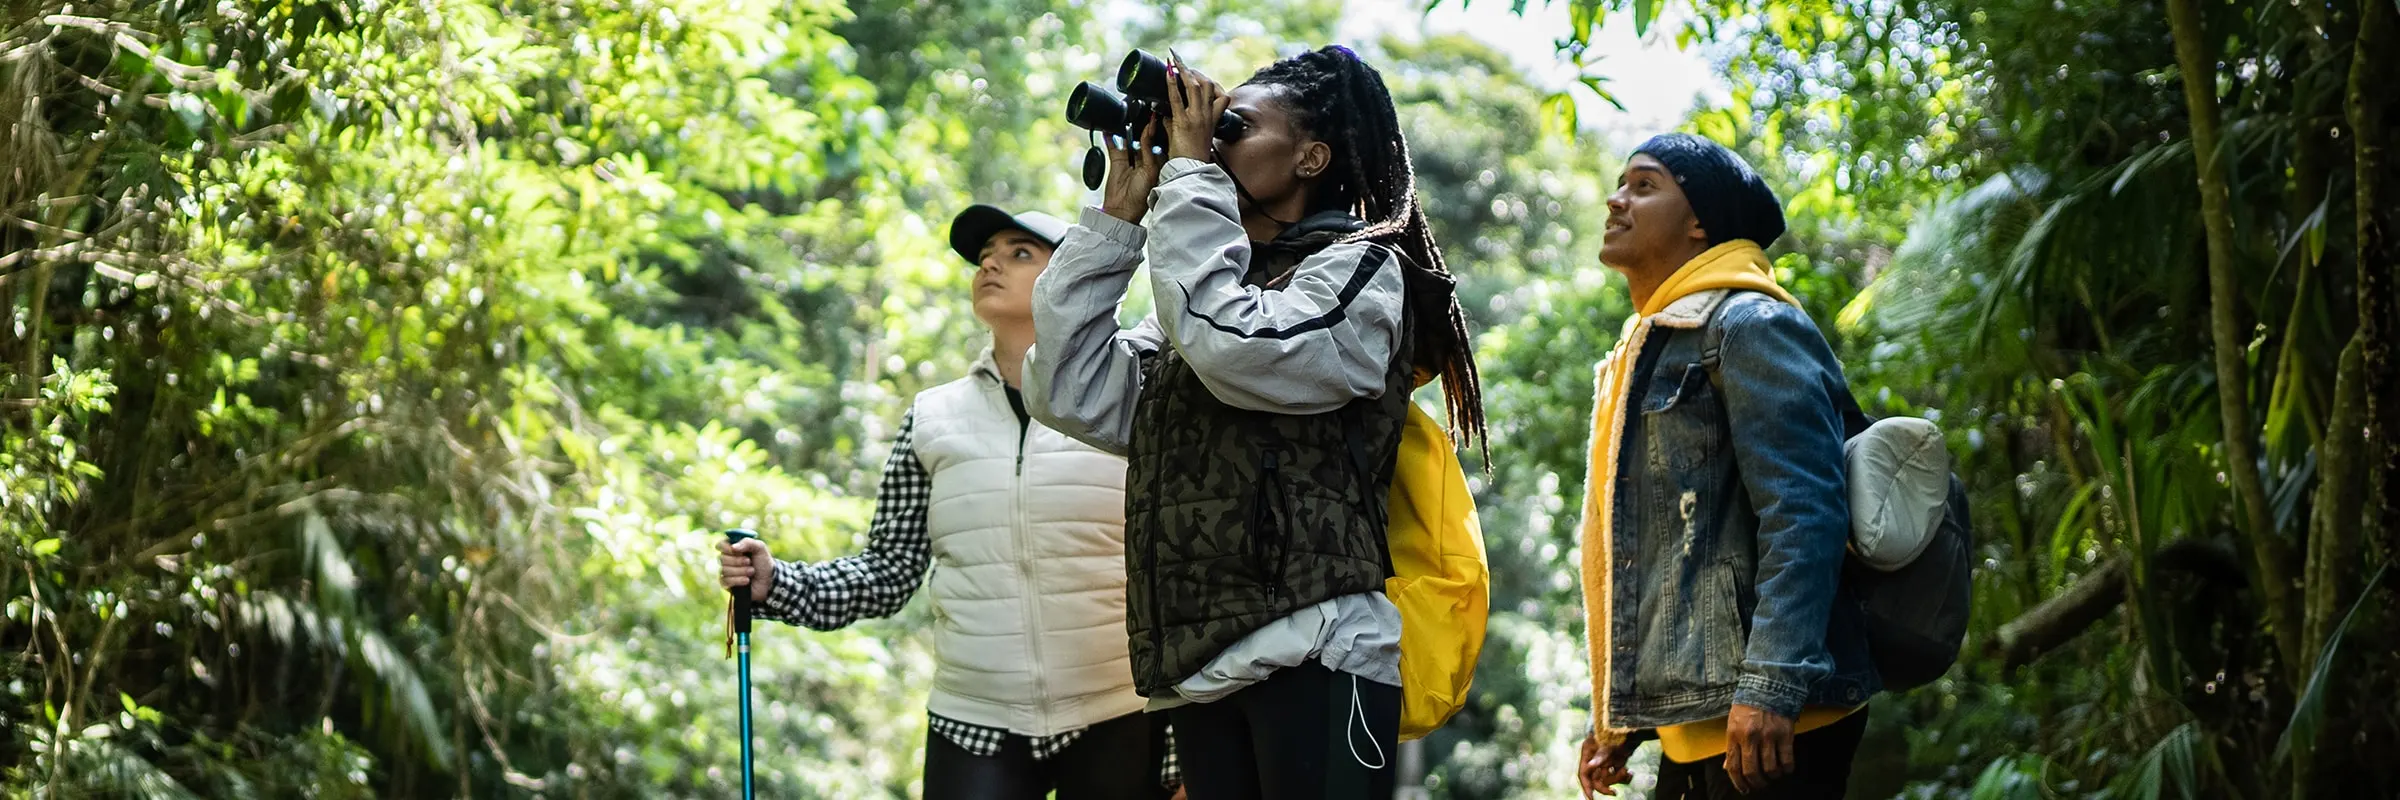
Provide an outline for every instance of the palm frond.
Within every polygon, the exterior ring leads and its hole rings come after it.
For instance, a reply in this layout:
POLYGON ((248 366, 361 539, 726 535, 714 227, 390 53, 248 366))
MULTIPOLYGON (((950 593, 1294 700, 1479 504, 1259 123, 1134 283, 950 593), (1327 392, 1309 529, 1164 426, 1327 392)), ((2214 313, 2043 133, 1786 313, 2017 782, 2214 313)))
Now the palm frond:
POLYGON ((2183 723, 2172 730, 2151 747, 2133 770, 2121 778, 2113 788, 2115 796, 2132 800, 2162 800, 2171 786, 2182 800, 2197 800, 2200 783, 2198 747, 2199 729, 2197 721, 2183 723))
POLYGON ((357 574, 350 564, 343 547, 336 541, 330 524, 324 515, 312 508, 301 515, 300 533, 304 562, 311 571, 319 602, 327 608, 346 614, 354 612, 356 607, 357 574))
POLYGON ((96 725, 84 732, 70 734, 58 748, 63 773, 75 782, 73 796, 85 793, 150 800, 197 800, 197 795, 159 767, 116 739, 110 726, 96 725))
POLYGON ((2271 760, 2279 765, 2288 763, 2294 750, 2308 751, 2314 748, 2316 739, 2325 724, 2326 695, 2338 656, 2350 627, 2361 607, 2373 596, 2389 568, 2388 563, 2376 570, 2340 622, 2329 634, 2307 684, 2297 700, 2290 720, 2278 741, 2271 760))
POLYGON ((342 659, 374 676, 385 707, 405 720, 413 742, 439 766, 449 763, 450 748, 424 682, 413 665, 382 633, 360 618, 326 614, 317 608, 273 592, 254 592, 238 605, 242 617, 253 620, 274 641, 292 650, 313 649, 342 659))
POLYGON ((1994 177, 1957 197, 1939 203, 1916 220, 1884 271, 1840 315, 1852 326, 1870 319, 1889 331, 1925 331, 1940 336, 1967 332, 1964 320, 1949 312, 1997 272, 1993 258, 1995 242, 2019 239, 2030 195, 2048 182, 2047 176, 2028 170, 1994 177))
POLYGON ((2051 766, 2047 759, 2037 754, 2027 753, 1993 760, 1982 772, 1969 792, 1970 800, 2045 800, 2050 794, 2046 778, 2051 766))

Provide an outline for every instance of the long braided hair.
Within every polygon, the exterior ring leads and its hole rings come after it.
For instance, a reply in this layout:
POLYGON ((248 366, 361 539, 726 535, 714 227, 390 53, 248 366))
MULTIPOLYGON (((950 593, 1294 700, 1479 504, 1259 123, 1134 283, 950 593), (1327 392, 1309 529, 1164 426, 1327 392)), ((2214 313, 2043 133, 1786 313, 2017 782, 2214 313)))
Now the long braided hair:
POLYGON ((1454 289, 1456 284, 1418 202, 1410 153, 1398 122, 1394 104, 1379 73, 1346 47, 1333 45, 1280 60, 1258 71, 1245 84, 1278 87, 1277 99, 1303 131, 1331 146, 1332 156, 1325 180, 1317 186, 1310 212, 1339 208, 1365 221, 1365 228, 1349 233, 1320 232, 1334 241, 1374 241, 1405 255, 1408 303, 1420 324, 1414 325, 1414 366, 1442 378, 1453 436, 1481 448, 1487 440, 1478 373, 1465 319, 1454 289))

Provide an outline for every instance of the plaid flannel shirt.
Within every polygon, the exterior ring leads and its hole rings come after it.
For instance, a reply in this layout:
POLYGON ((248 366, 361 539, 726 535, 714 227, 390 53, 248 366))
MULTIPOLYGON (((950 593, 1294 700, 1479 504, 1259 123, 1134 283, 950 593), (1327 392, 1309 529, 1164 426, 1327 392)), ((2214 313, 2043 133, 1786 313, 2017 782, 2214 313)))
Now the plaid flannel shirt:
MULTIPOLYGON (((913 451, 913 410, 903 417, 879 485, 876 509, 871 519, 866 549, 860 553, 814 564, 777 560, 769 597, 758 609, 755 617, 821 630, 836 630, 864 618, 886 617, 898 612, 921 585, 930 563, 930 533, 926 522, 932 487, 931 476, 913 451)), ((1040 737, 1022 736, 1003 729, 930 715, 930 728, 974 756, 996 757, 1007 736, 1024 737, 1035 760, 1047 760, 1074 743, 1084 731, 1077 729, 1040 737)), ((1160 779, 1165 787, 1179 786, 1182 781, 1170 734, 1160 779)))

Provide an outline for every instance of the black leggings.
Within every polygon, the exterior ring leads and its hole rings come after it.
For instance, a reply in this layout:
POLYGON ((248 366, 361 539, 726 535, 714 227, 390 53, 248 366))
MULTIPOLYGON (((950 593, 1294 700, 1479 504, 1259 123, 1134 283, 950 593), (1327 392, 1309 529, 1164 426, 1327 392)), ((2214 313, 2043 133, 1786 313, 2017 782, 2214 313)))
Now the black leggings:
POLYGON ((1336 672, 1314 662, 1280 671, 1217 702, 1183 706, 1167 712, 1174 725, 1177 750, 1190 800, 1361 800, 1389 798, 1394 790, 1400 694, 1398 688, 1336 672))
POLYGON ((1844 798, 1852 765, 1866 729, 1868 710, 1863 708, 1837 723, 1794 736, 1794 771, 1747 795, 1736 792, 1723 765, 1723 755, 1687 764, 1661 759, 1655 796, 1661 800, 1840 800, 1844 798))
POLYGON ((1165 799, 1172 793, 1159 783, 1166 722, 1164 715, 1150 715, 1137 712, 1090 726, 1071 745, 1046 760, 1034 760, 1028 740, 1015 734, 1005 737, 999 753, 990 757, 974 756, 937 731, 927 731, 923 800, 1044 800, 1055 789, 1057 800, 1165 799))

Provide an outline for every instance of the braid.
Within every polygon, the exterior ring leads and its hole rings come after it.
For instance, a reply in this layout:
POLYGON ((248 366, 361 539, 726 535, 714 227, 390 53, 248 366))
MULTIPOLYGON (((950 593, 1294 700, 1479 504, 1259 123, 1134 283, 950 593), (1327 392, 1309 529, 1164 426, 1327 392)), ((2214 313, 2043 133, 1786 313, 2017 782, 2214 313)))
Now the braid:
POLYGON ((1302 128, 1334 148, 1327 181, 1318 190, 1316 210, 1341 209, 1365 221, 1365 228, 1352 233, 1311 234, 1327 241, 1370 241, 1398 250, 1405 258, 1408 304, 1420 324, 1414 325, 1414 366, 1442 378, 1453 438, 1483 449, 1486 468, 1490 465, 1479 378, 1465 316, 1454 291, 1456 284, 1422 210, 1415 190, 1413 164, 1392 100, 1380 75, 1345 47, 1330 46, 1274 62, 1246 82, 1280 87, 1284 106, 1302 128))

